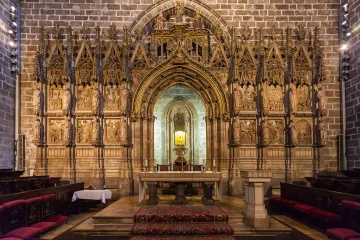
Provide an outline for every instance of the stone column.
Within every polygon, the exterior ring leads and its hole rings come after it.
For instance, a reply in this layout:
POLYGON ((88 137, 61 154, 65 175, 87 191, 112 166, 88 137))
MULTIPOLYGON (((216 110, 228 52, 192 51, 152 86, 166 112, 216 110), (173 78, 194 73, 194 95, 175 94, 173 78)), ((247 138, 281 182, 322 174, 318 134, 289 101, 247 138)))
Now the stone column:
POLYGON ((243 212, 244 214, 244 223, 256 229, 261 228, 269 228, 269 217, 265 208, 264 199, 264 183, 268 183, 271 182, 272 176, 272 172, 264 171, 241 171, 241 175, 244 181, 245 189, 245 204, 243 212))

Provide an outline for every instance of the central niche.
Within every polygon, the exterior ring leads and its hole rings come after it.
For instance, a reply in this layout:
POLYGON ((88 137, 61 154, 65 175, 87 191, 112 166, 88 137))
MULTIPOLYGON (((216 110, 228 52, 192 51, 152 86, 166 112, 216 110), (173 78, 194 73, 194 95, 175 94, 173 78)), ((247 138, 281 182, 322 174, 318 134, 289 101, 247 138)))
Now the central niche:
POLYGON ((206 111, 201 98, 191 89, 182 85, 175 85, 167 90, 158 100, 155 106, 154 113, 155 118, 154 127, 154 156, 158 164, 173 164, 177 157, 178 157, 174 151, 175 144, 178 144, 179 139, 178 132, 183 132, 184 136, 180 137, 185 145, 183 146, 189 149, 184 155, 185 160, 194 164, 202 164, 204 159, 206 159, 206 125, 205 121, 206 111), (179 127, 179 122, 181 122, 181 130, 179 127))

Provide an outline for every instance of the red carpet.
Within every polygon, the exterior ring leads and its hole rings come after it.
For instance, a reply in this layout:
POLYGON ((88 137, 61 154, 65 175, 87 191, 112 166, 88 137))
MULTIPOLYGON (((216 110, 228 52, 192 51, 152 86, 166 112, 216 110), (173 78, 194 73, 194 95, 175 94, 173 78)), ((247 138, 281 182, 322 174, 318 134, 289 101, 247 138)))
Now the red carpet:
POLYGON ((134 240, 159 239, 187 239, 220 240, 235 239, 229 235, 233 235, 233 230, 229 224, 227 223, 228 219, 227 215, 218 206, 144 206, 134 215, 134 225, 131 232, 132 235, 139 235, 130 238, 134 240))
POLYGON ((165 223, 163 222, 172 223, 200 222, 227 222, 228 219, 226 214, 217 206, 145 206, 140 209, 134 216, 134 222, 141 223, 165 223))

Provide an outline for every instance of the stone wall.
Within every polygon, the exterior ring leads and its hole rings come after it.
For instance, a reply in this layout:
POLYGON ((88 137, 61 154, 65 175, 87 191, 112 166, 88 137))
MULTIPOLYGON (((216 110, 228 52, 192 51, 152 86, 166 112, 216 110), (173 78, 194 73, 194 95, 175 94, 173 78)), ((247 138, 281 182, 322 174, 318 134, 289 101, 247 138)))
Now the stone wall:
POLYGON ((347 135, 347 152, 348 168, 351 169, 355 167, 360 168, 360 2, 357 0, 349 0, 349 13, 352 31, 352 35, 349 41, 350 45, 349 47, 350 59, 350 79, 346 83, 346 92, 345 96, 347 129, 346 133, 347 135))
POLYGON ((14 157, 15 159, 14 151, 15 129, 14 131, 15 123, 15 75, 11 73, 10 66, 10 54, 9 43, 10 37, 8 33, 9 27, 9 12, 10 6, 15 6, 10 0, 0 0, 0 169, 12 169, 14 166, 14 157))
MULTIPOLYGON (((201 1, 189 0, 184 4, 205 4, 210 8, 203 8, 201 14, 205 16, 212 15, 211 11, 220 16, 228 26, 238 28, 247 24, 251 27, 271 27, 275 26, 282 27, 290 26, 295 28, 298 24, 302 24, 309 28, 320 27, 320 38, 324 56, 324 61, 327 79, 325 85, 327 96, 328 117, 326 121, 328 140, 327 146, 322 151, 321 169, 337 170, 337 136, 340 130, 340 110, 338 74, 338 14, 339 0, 333 0, 207 0, 201 1)), ((38 41, 37 39, 38 27, 42 25, 48 28, 57 23, 61 26, 71 25, 76 31, 83 26, 93 27, 97 25, 101 27, 107 27, 113 23, 120 29, 125 26, 130 27, 140 14, 152 5, 163 6, 159 9, 165 8, 164 1, 150 0, 104 0, 99 3, 93 0, 59 0, 55 2, 29 0, 21 1, 22 12, 22 58, 23 66, 22 70, 21 123, 21 132, 27 136, 26 168, 34 168, 35 162, 35 147, 31 142, 32 137, 30 133, 31 125, 35 118, 32 112, 32 88, 34 83, 31 77, 33 70, 33 62, 38 41)))

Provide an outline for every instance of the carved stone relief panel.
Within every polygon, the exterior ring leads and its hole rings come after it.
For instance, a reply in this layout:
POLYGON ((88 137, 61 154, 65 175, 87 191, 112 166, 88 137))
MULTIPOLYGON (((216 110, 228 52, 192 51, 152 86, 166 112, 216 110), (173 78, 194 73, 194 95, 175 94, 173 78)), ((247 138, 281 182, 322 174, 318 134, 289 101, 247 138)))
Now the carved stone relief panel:
POLYGON ((256 94, 254 86, 250 85, 248 86, 239 86, 234 89, 234 108, 235 114, 239 114, 242 111, 256 111, 256 94))
POLYGON ((304 120, 299 120, 295 122, 294 127, 292 127, 292 140, 294 144, 305 145, 311 145, 312 143, 312 134, 310 121, 302 119, 304 120))
POLYGON ((48 130, 48 140, 50 144, 63 144, 64 140, 65 132, 65 123, 64 119, 49 119, 48 130))
POLYGON ((127 133, 128 127, 127 123, 126 118, 119 118, 115 119, 106 119, 105 122, 105 131, 104 142, 108 144, 126 144, 127 142, 127 133))
POLYGON ((77 127, 76 142, 80 144, 92 144, 92 139, 93 133, 92 135, 93 129, 93 123, 92 119, 77 119, 77 127))
POLYGON ((296 86, 293 84, 291 84, 291 93, 290 97, 292 109, 293 112, 310 112, 311 110, 311 89, 310 87, 306 85, 302 85, 296 86))
POLYGON ((93 93, 94 88, 91 86, 87 85, 83 86, 84 85, 80 85, 78 86, 77 87, 77 102, 76 107, 77 111, 91 111, 92 109, 92 104, 89 103, 92 103, 93 93))
POLYGON ((263 91, 262 102, 263 106, 263 110, 265 114, 271 112, 282 112, 284 111, 283 94, 283 88, 280 86, 269 85, 271 86, 266 86, 263 91))
POLYGON ((263 144, 267 145, 276 144, 284 144, 284 131, 283 120, 263 120, 262 124, 262 128, 263 144))
POLYGON ((62 110, 63 104, 63 93, 64 91, 62 86, 60 85, 51 85, 49 88, 49 93, 48 107, 49 111, 58 111, 62 110))

